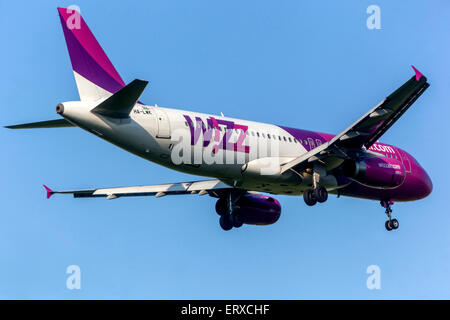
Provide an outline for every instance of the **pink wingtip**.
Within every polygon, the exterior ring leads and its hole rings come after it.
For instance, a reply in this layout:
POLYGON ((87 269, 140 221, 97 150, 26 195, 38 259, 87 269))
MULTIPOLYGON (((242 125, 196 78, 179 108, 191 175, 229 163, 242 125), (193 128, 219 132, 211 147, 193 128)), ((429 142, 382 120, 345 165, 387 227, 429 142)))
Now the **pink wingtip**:
POLYGON ((411 66, 413 69, 415 73, 416 79, 418 82, 420 79, 423 75, 421 72, 412 65, 411 66))
POLYGON ((50 188, 45 185, 42 186, 44 187, 46 191, 46 196, 48 200, 54 193, 54 191, 50 189, 50 188))

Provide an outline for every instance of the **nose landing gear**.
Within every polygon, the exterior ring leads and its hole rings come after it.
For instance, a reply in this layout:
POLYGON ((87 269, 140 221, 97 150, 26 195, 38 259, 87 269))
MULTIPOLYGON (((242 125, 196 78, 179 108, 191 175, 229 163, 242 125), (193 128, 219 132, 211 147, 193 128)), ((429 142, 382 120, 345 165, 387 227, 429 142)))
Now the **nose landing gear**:
POLYGON ((385 226, 386 230, 391 231, 396 229, 399 227, 399 223, 397 219, 392 219, 391 216, 392 210, 391 205, 393 205, 393 202, 389 201, 381 201, 380 203, 386 210, 385 212, 388 217, 388 219, 385 223, 385 226))

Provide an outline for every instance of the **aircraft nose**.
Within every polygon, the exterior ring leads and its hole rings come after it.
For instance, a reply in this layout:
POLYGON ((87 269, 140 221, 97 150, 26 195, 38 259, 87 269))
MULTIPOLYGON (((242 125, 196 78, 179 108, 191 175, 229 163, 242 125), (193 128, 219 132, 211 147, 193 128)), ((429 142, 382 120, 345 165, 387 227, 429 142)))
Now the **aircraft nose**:
POLYGON ((433 186, 431 179, 425 170, 422 168, 423 169, 419 171, 418 180, 416 186, 416 191, 419 195, 421 199, 426 197, 432 192, 433 186))
POLYGON ((431 179, 428 174, 424 171, 424 176, 423 180, 425 191, 425 197, 429 195, 432 192, 433 186, 431 179))

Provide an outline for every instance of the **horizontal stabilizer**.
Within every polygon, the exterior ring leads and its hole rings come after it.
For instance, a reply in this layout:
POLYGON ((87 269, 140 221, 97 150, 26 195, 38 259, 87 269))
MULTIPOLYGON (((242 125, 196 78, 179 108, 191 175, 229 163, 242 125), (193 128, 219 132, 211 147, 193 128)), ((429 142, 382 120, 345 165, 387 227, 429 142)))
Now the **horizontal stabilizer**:
POLYGON ((21 124, 8 126, 5 126, 5 128, 12 129, 26 129, 47 128, 53 128, 70 127, 74 127, 74 125, 66 120, 67 119, 59 119, 55 120, 52 120, 37 122, 21 124))
POLYGON ((127 118, 143 92, 149 81, 145 81, 136 79, 130 83, 94 108, 92 112, 106 116, 114 118, 127 118))

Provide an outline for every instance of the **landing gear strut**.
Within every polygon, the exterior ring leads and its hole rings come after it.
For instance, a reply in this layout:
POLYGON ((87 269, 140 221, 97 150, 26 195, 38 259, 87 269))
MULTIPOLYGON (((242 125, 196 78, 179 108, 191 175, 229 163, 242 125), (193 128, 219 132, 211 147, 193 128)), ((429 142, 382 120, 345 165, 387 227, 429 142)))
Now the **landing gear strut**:
POLYGON ((385 212, 388 218, 389 219, 385 222, 385 226, 386 230, 391 231, 396 229, 399 227, 399 223, 397 219, 392 219, 391 216, 392 210, 391 205, 393 205, 393 202, 389 201, 381 201, 380 203, 386 210, 385 212))

